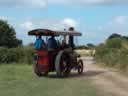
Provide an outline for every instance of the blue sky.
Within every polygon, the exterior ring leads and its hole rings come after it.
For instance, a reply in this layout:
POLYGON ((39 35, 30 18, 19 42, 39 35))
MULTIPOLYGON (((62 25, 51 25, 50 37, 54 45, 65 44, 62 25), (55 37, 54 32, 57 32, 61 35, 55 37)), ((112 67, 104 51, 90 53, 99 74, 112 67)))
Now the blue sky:
POLYGON ((0 0, 0 19, 2 19, 7 20, 9 24, 10 24, 16 29, 17 37, 21 39, 22 39, 24 44, 27 44, 31 42, 34 42, 35 38, 33 37, 28 37, 27 34, 28 31, 33 29, 40 28, 47 28, 55 30, 62 30, 71 26, 74 26, 76 30, 82 32, 83 36, 78 39, 78 43, 81 44, 91 43, 98 44, 105 41, 106 38, 113 33, 118 33, 124 35, 128 35, 128 11, 127 13, 128 7, 127 8, 128 2, 128 0, 69 0, 47 0, 22 0, 16 1, 18 0, 11 0, 13 1, 6 0, 2 1, 0 0))

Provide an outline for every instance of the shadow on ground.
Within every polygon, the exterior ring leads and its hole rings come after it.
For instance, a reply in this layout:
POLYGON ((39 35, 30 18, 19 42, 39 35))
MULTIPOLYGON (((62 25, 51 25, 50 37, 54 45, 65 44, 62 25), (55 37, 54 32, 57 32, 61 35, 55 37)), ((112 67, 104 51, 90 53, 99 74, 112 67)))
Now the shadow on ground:
MULTIPOLYGON (((91 71, 87 71, 80 75, 76 72, 71 72, 69 76, 64 78, 63 79, 67 79, 74 78, 85 78, 97 76, 98 75, 103 74, 107 71, 99 71, 95 70, 97 71, 93 70, 89 70, 91 71)), ((56 77, 58 76, 55 74, 54 72, 54 74, 50 74, 46 77, 49 78, 61 79, 63 78, 56 77)))

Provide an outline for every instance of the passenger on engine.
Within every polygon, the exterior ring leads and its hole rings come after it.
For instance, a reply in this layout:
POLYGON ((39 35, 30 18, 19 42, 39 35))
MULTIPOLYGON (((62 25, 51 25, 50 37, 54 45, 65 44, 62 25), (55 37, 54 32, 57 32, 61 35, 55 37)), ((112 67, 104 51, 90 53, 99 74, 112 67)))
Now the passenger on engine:
POLYGON ((46 45, 44 41, 41 36, 37 36, 35 43, 35 49, 37 50, 46 49, 46 45))
POLYGON ((55 36, 51 36, 48 40, 48 50, 53 50, 58 48, 57 43, 57 42, 54 37, 55 36))

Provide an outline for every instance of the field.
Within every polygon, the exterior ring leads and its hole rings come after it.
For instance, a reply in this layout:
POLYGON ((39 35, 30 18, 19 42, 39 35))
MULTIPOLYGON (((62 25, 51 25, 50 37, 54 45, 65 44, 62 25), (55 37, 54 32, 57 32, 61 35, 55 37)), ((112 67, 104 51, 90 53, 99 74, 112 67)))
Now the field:
POLYGON ((82 56, 93 56, 95 54, 95 50, 92 50, 88 49, 90 50, 84 49, 79 50, 81 49, 77 50, 79 49, 76 50, 74 50, 82 56))
POLYGON ((69 77, 65 78, 57 78, 55 73, 50 73, 48 77, 37 77, 33 72, 33 70, 32 65, 22 64, 4 64, 0 65, 0 96, 127 96, 128 92, 127 93, 128 87, 128 77, 120 74, 116 71, 111 70, 106 68, 103 68, 96 65, 98 64, 93 64, 93 63, 92 59, 87 57, 83 57, 85 66, 84 65, 85 69, 83 75, 77 75, 77 73, 73 72, 72 73, 69 77))
POLYGON ((0 66, 0 96, 100 96, 97 92, 96 88, 91 84, 90 79, 85 76, 81 76, 73 75, 71 77, 62 79, 56 78, 55 73, 49 75, 51 76, 47 77, 42 77, 40 78, 36 76, 33 72, 32 66, 30 65, 20 65, 16 64, 8 65, 3 64, 1 65, 0 66))

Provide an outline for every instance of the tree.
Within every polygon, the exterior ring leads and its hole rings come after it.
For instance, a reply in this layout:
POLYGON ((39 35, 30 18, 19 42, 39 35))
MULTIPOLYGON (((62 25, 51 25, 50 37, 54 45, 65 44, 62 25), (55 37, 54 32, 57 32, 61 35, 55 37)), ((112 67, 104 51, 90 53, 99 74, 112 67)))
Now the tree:
POLYGON ((87 46, 89 48, 95 48, 95 45, 91 43, 88 43, 87 46))
POLYGON ((108 41, 110 39, 117 38, 121 38, 122 36, 120 34, 114 33, 108 37, 108 41))
POLYGON ((122 46, 122 38, 116 37, 118 38, 113 38, 106 41, 106 47, 109 48, 121 48, 122 46))
POLYGON ((22 45, 22 40, 17 39, 16 37, 16 33, 14 28, 7 23, 7 21, 1 20, 0 21, 0 47, 4 47, 11 48, 18 47, 16 46, 22 45))
POLYGON ((128 36, 124 36, 122 37, 126 40, 128 40, 128 36))

